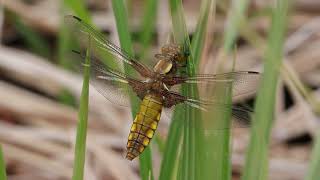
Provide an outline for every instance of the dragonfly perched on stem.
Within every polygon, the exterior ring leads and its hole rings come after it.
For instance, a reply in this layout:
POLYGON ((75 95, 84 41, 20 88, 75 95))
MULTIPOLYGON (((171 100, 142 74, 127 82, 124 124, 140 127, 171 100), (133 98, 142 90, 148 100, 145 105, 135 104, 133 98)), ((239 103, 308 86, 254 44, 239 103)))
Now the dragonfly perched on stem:
POLYGON ((112 102, 124 106, 130 106, 130 99, 127 95, 131 93, 138 96, 141 101, 139 110, 132 124, 128 137, 126 158, 131 160, 140 155, 149 144, 157 128, 160 118, 163 109, 169 109, 179 105, 184 104, 206 111, 211 105, 224 110, 231 108, 235 121, 249 122, 250 109, 230 104, 226 104, 217 100, 213 95, 207 96, 200 93, 199 97, 190 97, 180 94, 177 87, 186 84, 196 84, 200 90, 205 90, 211 87, 229 85, 232 83, 233 91, 233 96, 251 93, 255 90, 253 84, 257 82, 260 76, 258 72, 248 71, 241 71, 218 74, 198 74, 194 76, 189 76, 177 72, 185 65, 187 59, 187 55, 181 46, 174 44, 165 45, 161 48, 161 52, 154 56, 157 61, 154 66, 144 64, 136 60, 123 50, 110 42, 110 41, 88 24, 84 22, 78 17, 69 15, 65 17, 65 21, 76 37, 84 47, 84 51, 74 51, 84 58, 84 53, 86 48, 90 48, 92 54, 90 67, 91 75, 90 83, 106 98, 112 102), (246 90, 241 92, 236 90, 242 86, 246 86, 246 90), (136 72, 134 75, 129 72, 136 72), (115 63, 109 63, 115 60, 115 63))

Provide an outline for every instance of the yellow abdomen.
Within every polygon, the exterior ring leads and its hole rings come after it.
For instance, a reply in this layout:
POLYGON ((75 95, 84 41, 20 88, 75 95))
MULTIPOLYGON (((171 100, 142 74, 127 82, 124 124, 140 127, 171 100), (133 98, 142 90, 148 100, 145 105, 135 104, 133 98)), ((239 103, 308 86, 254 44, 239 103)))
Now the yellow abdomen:
POLYGON ((140 109, 135 118, 133 123, 128 137, 126 158, 130 160, 132 160, 136 157, 140 155, 143 151, 149 144, 153 136, 158 125, 158 123, 160 119, 162 108, 162 98, 156 95, 149 94, 144 97, 144 98, 140 106, 140 109))

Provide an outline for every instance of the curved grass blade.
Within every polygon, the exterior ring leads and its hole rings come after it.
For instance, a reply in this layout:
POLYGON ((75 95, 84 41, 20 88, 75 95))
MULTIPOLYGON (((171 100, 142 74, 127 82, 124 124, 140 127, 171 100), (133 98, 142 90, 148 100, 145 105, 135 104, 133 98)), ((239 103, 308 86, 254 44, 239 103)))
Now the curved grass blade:
MULTIPOLYGON (((112 5, 116 21, 117 29, 121 46, 121 48, 128 52, 131 57, 134 53, 133 52, 133 48, 129 31, 128 22, 127 11, 123 0, 112 0, 112 5)), ((140 174, 142 179, 145 180, 153 179, 152 163, 151 150, 149 145, 139 157, 140 163, 140 174)), ((134 96, 135 95, 130 95, 131 99, 131 106, 133 118, 137 112, 139 104, 138 103, 138 97, 134 96)), ((133 72, 129 72, 127 73, 133 74, 133 72)))
POLYGON ((274 117, 275 94, 280 68, 282 63, 284 35, 285 34, 289 3, 289 0, 280 0, 282 1, 277 1, 276 6, 273 10, 271 32, 270 30, 268 45, 265 59, 264 72, 258 93, 258 96, 256 101, 254 119, 251 130, 251 137, 246 159, 246 163, 242 179, 247 180, 263 180, 268 179, 268 148, 270 133, 274 117))

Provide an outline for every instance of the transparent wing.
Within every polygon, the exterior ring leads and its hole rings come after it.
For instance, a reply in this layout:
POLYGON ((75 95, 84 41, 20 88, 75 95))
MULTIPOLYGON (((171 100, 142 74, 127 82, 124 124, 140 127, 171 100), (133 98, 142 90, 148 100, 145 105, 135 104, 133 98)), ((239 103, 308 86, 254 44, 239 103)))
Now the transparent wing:
POLYGON ((71 34, 73 35, 75 39, 79 41, 82 51, 84 51, 89 48, 92 55, 96 58, 101 60, 107 64, 114 69, 122 73, 134 72, 138 72, 142 77, 151 77, 154 72, 148 68, 145 64, 140 63, 130 56, 123 50, 112 43, 108 40, 107 40, 105 36, 99 32, 79 18, 75 16, 70 15, 65 17, 65 23, 72 32, 71 34), (126 71, 123 70, 125 65, 126 71))
MULTIPOLYGON (((179 107, 185 109, 188 105, 201 111, 203 116, 205 116, 206 124, 206 129, 215 130, 223 130, 231 128, 229 127, 236 128, 245 128, 250 126, 251 122, 251 115, 253 111, 250 107, 238 105, 234 105, 230 103, 219 101, 206 100, 194 99, 190 97, 182 95, 176 92, 168 91, 164 93, 164 98, 170 98, 171 104, 165 104, 165 108, 164 112, 166 117, 172 117, 174 112, 174 108, 179 107), (232 119, 231 124, 223 122, 218 122, 222 120, 221 114, 226 114, 230 112, 231 113, 232 119), (220 117, 215 117, 216 115, 220 115, 220 117)), ((185 113, 185 111, 181 111, 177 113, 185 113)))
POLYGON ((171 87, 171 91, 179 92, 181 85, 186 84, 190 84, 197 85, 200 95, 199 99, 207 99, 218 100, 218 94, 212 93, 206 93, 209 91, 215 91, 219 88, 223 87, 228 88, 232 87, 232 96, 235 98, 239 96, 251 94, 255 93, 259 83, 261 75, 257 72, 249 71, 238 71, 236 72, 232 72, 220 74, 199 74, 191 77, 185 76, 173 76, 164 80, 164 83, 171 87))
MULTIPOLYGON (((114 70, 106 65, 105 65, 99 60, 94 57, 90 57, 90 84, 101 94, 107 99, 114 104, 126 107, 130 107, 130 94, 134 94, 142 98, 144 97, 147 91, 147 87, 146 82, 130 77, 127 75, 118 71, 114 70)), ((82 63, 81 67, 87 66, 84 61, 85 56, 79 52, 75 52, 82 58, 82 63)))
MULTIPOLYGON (((208 115, 215 116, 214 114, 221 114, 217 112, 226 113, 231 110, 232 118, 232 127, 247 127, 251 124, 250 116, 252 112, 250 107, 233 105, 227 98, 228 92, 232 93, 233 98, 242 95, 254 93, 256 91, 260 78, 260 74, 256 72, 246 71, 239 71, 237 72, 233 72, 213 75, 207 74, 201 74, 190 77, 186 76, 174 76, 167 79, 165 83, 171 87, 170 91, 164 93, 168 100, 167 107, 174 106, 179 106, 186 107, 183 104, 196 108, 202 111, 204 115, 207 115, 206 119, 208 120, 208 115), (184 96, 179 93, 182 84, 196 85, 198 92, 195 96, 184 96)), ((214 129, 227 129, 231 126, 225 123, 221 122, 216 124, 214 129)), ((216 118, 212 117, 213 121, 217 121, 218 117, 216 118)))

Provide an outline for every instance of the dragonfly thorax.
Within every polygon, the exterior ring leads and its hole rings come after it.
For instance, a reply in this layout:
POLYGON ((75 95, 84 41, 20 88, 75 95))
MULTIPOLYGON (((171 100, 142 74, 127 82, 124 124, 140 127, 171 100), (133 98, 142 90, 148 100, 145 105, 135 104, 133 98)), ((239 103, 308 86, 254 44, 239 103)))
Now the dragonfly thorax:
POLYGON ((154 71, 157 73, 161 74, 165 74, 169 73, 173 66, 172 61, 166 60, 167 59, 162 59, 161 61, 160 59, 154 67, 154 71))
POLYGON ((150 90, 157 92, 158 91, 165 88, 166 87, 162 81, 156 80, 151 80, 150 82, 149 80, 150 86, 150 90))

